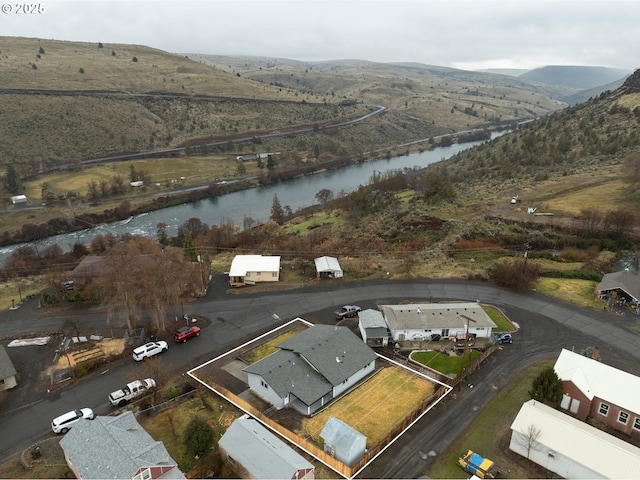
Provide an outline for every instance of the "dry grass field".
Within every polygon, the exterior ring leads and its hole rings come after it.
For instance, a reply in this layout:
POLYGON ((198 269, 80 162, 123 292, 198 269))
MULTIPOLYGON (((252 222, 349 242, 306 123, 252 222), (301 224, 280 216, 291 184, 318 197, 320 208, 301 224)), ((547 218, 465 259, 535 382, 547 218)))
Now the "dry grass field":
POLYGON ((329 417, 333 416, 341 420, 367 437, 367 446, 371 447, 380 441, 398 424, 435 391, 434 384, 406 370, 394 366, 390 366, 383 369, 360 386, 314 417, 307 419, 304 423, 304 428, 307 434, 315 441, 322 445, 320 434, 329 417))

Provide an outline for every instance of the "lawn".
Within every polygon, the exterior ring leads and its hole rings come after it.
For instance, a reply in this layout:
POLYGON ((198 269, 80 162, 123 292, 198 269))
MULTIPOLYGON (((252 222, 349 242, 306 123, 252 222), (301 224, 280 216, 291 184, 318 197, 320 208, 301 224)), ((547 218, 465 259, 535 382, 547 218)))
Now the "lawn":
POLYGON ((242 355, 243 358, 247 363, 252 364, 264 358, 278 350, 277 345, 294 336, 302 332, 307 327, 300 327, 282 334, 248 351, 242 355))
POLYGON ((523 403, 531 399, 527 393, 531 386, 533 380, 543 369, 553 366, 555 360, 545 360, 534 365, 516 376, 507 388, 502 389, 480 412, 474 420, 462 434, 444 451, 440 454, 439 459, 424 473, 430 478, 464 478, 468 477, 457 463, 458 458, 469 448, 492 460, 501 468, 509 471, 508 478, 539 478, 539 472, 534 472, 529 468, 525 467, 525 462, 514 462, 504 446, 508 444, 508 437, 510 433, 510 426, 521 407, 523 403))
POLYGON ((455 376, 462 372, 463 365, 467 366, 473 363, 482 354, 478 351, 474 350, 469 350, 465 356, 454 356, 444 355, 438 352, 432 351, 423 351, 413 352, 410 358, 415 361, 422 364, 443 374, 455 376))
POLYGON ((563 279, 542 277, 535 282, 535 290, 541 293, 572 303, 585 307, 595 308, 601 310, 604 304, 604 302, 595 298, 594 291, 597 286, 597 282, 588 280, 572 279, 563 279))
POLYGON ((328 408, 319 414, 305 421, 304 428, 309 436, 322 446, 321 431, 330 416, 340 419, 367 437, 367 448, 375 445, 380 441, 398 424, 422 403, 422 401, 432 395, 435 390, 434 384, 404 369, 393 366, 389 366, 380 371, 355 390, 341 398, 328 408))

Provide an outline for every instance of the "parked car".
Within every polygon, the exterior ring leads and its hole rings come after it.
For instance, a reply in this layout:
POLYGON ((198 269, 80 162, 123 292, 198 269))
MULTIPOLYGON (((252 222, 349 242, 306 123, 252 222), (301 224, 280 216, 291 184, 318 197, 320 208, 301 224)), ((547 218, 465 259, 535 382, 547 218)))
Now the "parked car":
POLYGON ((185 326, 178 329, 174 334, 174 341, 184 343, 189 339, 193 337, 199 336, 201 331, 200 327, 196 326, 185 326))
POLYGON ((513 343, 513 339, 511 334, 507 333, 496 334, 496 339, 497 343, 502 344, 509 343, 513 343))
POLYGON ((133 350, 133 357, 135 361, 140 361, 144 359, 165 351, 168 349, 168 344, 164 341, 152 341, 154 342, 149 342, 133 350))
POLYGON ((345 305, 339 310, 334 313, 335 318, 339 320, 356 316, 361 311, 361 307, 354 305, 345 305))
POLYGON ((71 427, 74 424, 78 421, 84 418, 91 420, 95 419, 94 412, 89 408, 83 408, 68 412, 53 419, 51 426, 54 433, 66 433, 71 427))
POLYGON ((431 341, 440 341, 441 339, 441 335, 439 334, 431 334, 431 341))

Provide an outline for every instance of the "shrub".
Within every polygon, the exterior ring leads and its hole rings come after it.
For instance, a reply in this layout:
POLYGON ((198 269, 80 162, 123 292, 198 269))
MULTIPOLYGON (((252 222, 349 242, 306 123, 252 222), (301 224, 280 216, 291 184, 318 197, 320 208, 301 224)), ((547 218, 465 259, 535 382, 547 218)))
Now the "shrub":
POLYGON ((214 438, 214 430, 208 425, 204 419, 198 417, 194 417, 190 421, 183 434, 183 441, 185 446, 189 452, 195 455, 202 455, 210 446, 214 438))
POLYGON ((489 276, 494 282, 498 286, 509 288, 518 291, 526 291, 531 289, 532 284, 536 281, 539 276, 539 266, 533 263, 527 263, 526 260, 519 260, 514 262, 509 262, 505 261, 497 263, 488 269, 489 276))

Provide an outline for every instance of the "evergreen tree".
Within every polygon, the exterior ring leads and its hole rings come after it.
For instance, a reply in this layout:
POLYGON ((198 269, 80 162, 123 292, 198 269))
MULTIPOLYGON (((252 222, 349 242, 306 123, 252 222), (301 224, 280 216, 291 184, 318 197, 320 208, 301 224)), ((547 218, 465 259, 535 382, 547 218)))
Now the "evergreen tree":
POLYGON ((193 417, 185 429, 183 436, 184 444, 189 452, 195 455, 201 455, 209 449, 214 439, 214 430, 207 424, 205 420, 199 417, 193 417))
POLYGON ((528 393, 529 396, 533 399, 541 402, 555 404, 559 404, 562 399, 562 383, 552 367, 549 367, 541 372, 532 382, 532 386, 528 393))
POLYGON ((270 219, 281 225, 284 223, 284 211, 276 193, 273 199, 271 210, 271 214, 270 219))
POLYGON ((196 247, 190 232, 187 228, 184 233, 184 242, 183 244, 184 258, 193 262, 197 262, 198 258, 196 247))
POLYGON ((7 190, 12 194, 17 194, 21 188, 21 184, 19 176, 15 168, 12 164, 7 165, 7 169, 5 181, 7 190))

